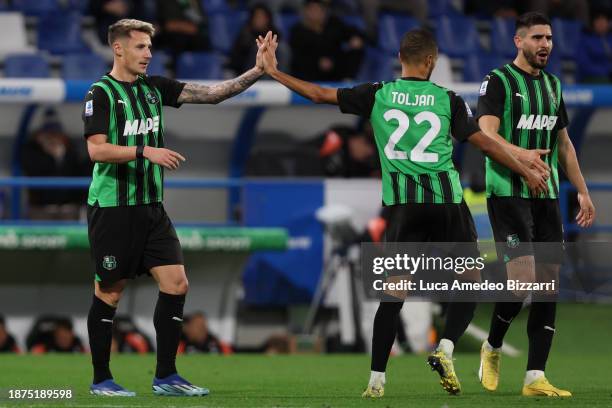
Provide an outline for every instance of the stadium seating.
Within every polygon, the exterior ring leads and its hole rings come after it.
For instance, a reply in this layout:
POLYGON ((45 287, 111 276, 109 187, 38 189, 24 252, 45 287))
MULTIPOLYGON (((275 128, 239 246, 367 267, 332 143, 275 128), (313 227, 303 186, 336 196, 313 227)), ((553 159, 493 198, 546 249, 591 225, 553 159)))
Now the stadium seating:
POLYGON ((177 61, 176 72, 176 77, 180 79, 218 79, 223 77, 222 72, 222 61, 220 56, 215 53, 206 53, 186 52, 181 54, 177 61))
POLYGON ((514 19, 508 18, 496 18, 491 21, 491 51, 505 58, 513 58, 517 55, 517 50, 514 43, 515 25, 514 19))
POLYGON ((209 26, 210 38, 213 49, 224 53, 228 53, 233 45, 235 39, 247 18, 247 12, 242 12, 231 11, 229 12, 223 12, 211 13, 209 16, 209 26))
POLYGON ((581 23, 575 20, 569 20, 556 18, 552 20, 553 41, 556 51, 560 53, 562 58, 574 59, 581 35, 581 30, 582 28, 581 23))
POLYGON ((39 16, 60 11, 63 8, 58 0, 13 0, 13 9, 20 11, 27 15, 39 16))
POLYGON ((166 69, 165 67, 168 60, 168 56, 164 53, 160 51, 154 51, 153 56, 151 60, 147 69, 147 74, 151 76, 156 75, 166 76, 166 69))
POLYGON ((82 37, 81 24, 81 16, 77 13, 53 13, 40 17, 38 25, 38 48, 44 50, 48 51, 53 54, 83 53, 88 51, 82 37))
POLYGON ((0 58, 3 58, 5 55, 13 53, 26 53, 36 51, 33 47, 28 46, 24 18, 21 13, 11 12, 0 13, 0 58))
POLYGON ((357 82, 364 82, 387 81, 394 79, 395 75, 394 70, 394 65, 397 59, 397 56, 392 56, 386 53, 381 52, 379 49, 371 47, 367 47, 363 61, 359 71, 358 71, 356 79, 357 82))
POLYGON ((20 55, 9 55, 5 58, 4 65, 4 74, 6 77, 17 78, 48 78, 50 75, 49 63, 41 56, 37 54, 22 54, 20 55))
POLYGON ((481 49, 479 42, 478 34, 474 20, 471 18, 460 15, 446 15, 438 18, 436 25, 436 35, 440 51, 452 58, 465 58, 469 55, 475 53, 481 49))
POLYGON ((205 13, 209 13, 224 12, 231 11, 225 0, 201 0, 201 4, 203 9, 205 13))
POLYGON ((428 17, 434 19, 439 17, 443 15, 447 15, 457 13, 457 11, 453 5, 453 0, 430 0, 427 2, 428 10, 428 17))
POLYGON ((62 76, 64 79, 79 80, 95 80, 109 71, 106 63, 102 58, 95 54, 68 54, 62 57, 62 76))
POLYGON ((466 82, 481 82, 486 75, 493 69, 500 67, 508 61, 503 58, 493 53, 475 53, 468 56, 465 61, 463 71, 463 80, 466 82))
POLYGON ((361 16, 353 15, 342 15, 341 18, 344 24, 351 26, 360 30, 363 34, 366 30, 366 26, 365 22, 361 16))
POLYGON ((289 40, 291 29, 296 23, 300 21, 300 16, 294 13, 281 13, 276 16, 276 24, 280 32, 281 36, 284 41, 288 42, 289 40))
POLYGON ((408 16, 388 14, 384 14, 379 17, 378 24, 379 24, 378 33, 378 46, 381 50, 395 55, 399 50, 402 37, 404 33, 412 29, 420 26, 419 21, 414 18, 408 16))

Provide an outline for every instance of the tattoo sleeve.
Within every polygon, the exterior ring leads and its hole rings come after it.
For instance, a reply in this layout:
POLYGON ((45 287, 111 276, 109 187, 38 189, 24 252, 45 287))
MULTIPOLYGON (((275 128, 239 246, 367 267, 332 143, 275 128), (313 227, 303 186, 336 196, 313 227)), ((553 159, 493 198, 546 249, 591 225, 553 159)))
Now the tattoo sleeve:
POLYGON ((248 88, 262 76, 262 71, 256 68, 252 68, 236 78, 212 85, 204 85, 192 83, 187 83, 179 96, 178 101, 180 103, 209 104, 216 104, 234 96, 240 93, 248 88))

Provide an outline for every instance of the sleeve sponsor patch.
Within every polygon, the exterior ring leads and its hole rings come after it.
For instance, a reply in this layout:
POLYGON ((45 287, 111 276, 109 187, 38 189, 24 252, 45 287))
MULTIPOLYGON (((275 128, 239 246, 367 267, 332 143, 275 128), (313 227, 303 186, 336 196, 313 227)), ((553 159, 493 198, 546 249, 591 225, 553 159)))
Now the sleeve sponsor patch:
POLYGON ((93 114, 93 100, 90 100, 86 102, 85 107, 85 116, 92 116, 93 114))
POLYGON ((486 94, 488 83, 489 82, 488 79, 484 81, 483 81, 480 88, 479 95, 482 96, 486 94))

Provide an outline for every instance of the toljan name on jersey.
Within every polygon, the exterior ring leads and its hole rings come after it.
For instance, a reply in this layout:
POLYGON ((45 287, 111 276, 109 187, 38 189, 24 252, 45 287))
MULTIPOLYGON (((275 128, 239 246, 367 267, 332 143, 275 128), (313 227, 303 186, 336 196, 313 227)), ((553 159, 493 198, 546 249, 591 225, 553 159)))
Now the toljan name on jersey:
POLYGON ((434 291, 514 291, 544 291, 548 292, 557 290, 557 285, 554 279, 548 282, 522 282, 518 280, 508 280, 505 282, 492 282, 485 280, 482 282, 464 281, 456 279, 451 282, 429 282, 422 280, 413 281, 406 279, 390 282, 385 282, 381 279, 373 280, 373 289, 377 291, 419 291, 423 292, 434 291))
POLYGON ((392 99, 392 103, 401 105, 410 106, 435 106, 435 97, 432 95, 412 95, 409 93, 394 91, 391 93, 392 99))

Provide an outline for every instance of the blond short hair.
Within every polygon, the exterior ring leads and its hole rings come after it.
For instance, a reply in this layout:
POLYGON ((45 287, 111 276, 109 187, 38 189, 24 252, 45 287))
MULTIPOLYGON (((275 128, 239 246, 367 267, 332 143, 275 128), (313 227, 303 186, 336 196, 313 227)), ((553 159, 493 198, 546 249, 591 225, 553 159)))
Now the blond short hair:
POLYGON ((117 39, 122 38, 130 38, 130 31, 138 31, 143 32, 147 34, 152 38, 155 34, 155 30, 154 26, 150 23, 143 21, 135 19, 122 19, 109 26, 108 33, 108 44, 111 46, 117 39))

